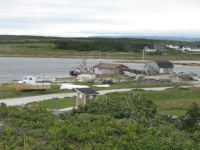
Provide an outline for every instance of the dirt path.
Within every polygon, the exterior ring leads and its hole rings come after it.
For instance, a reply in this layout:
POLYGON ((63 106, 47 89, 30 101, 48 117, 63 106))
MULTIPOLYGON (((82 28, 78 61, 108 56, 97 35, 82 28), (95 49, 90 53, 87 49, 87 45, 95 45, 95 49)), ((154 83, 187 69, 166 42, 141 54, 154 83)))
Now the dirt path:
MULTIPOLYGON (((47 100, 57 97, 57 98, 72 97, 76 96, 78 94, 75 92, 71 93, 62 93, 45 95, 35 96, 19 98, 14 98, 10 99, 0 100, 0 103, 4 103, 10 106, 25 104, 36 101, 40 101, 47 100)), ((101 96, 102 95, 107 93, 116 92, 120 92, 129 91, 133 89, 131 88, 127 88, 125 89, 116 89, 106 90, 96 91, 99 92, 101 96)), ((163 90, 168 88, 172 88, 170 87, 156 87, 152 88, 142 88, 140 89, 148 90, 152 90, 156 91, 163 90)))

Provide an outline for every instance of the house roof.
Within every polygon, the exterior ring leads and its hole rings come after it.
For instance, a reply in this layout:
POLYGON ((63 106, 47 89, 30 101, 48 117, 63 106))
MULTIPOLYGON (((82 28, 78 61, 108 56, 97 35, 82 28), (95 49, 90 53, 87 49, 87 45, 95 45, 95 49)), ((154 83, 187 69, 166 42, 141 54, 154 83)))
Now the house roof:
POLYGON ((99 93, 94 90, 90 88, 75 88, 76 91, 81 93, 85 95, 98 95, 99 93))
POLYGON ((107 68, 111 69, 118 68, 121 66, 125 67, 126 68, 130 68, 122 64, 109 64, 105 63, 101 63, 93 67, 98 68, 107 68))
POLYGON ((187 48, 185 47, 190 48, 195 48, 195 46, 193 45, 186 45, 183 47, 187 48))
POLYGON ((145 46, 144 49, 155 50, 152 48, 147 47, 149 46, 145 46))
POLYGON ((157 64, 159 67, 160 68, 173 68, 174 67, 172 63, 167 60, 154 60, 157 64))
POLYGON ((163 44, 154 44, 154 48, 163 48, 164 50, 165 46, 164 44, 163 44))

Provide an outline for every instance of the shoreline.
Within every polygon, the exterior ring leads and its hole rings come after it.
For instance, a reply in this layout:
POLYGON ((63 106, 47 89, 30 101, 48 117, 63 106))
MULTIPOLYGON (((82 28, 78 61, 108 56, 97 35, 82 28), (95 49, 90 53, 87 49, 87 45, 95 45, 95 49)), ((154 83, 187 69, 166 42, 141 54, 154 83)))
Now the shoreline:
MULTIPOLYGON (((8 55, 0 54, 0 58, 78 58, 82 59, 82 56, 59 56, 53 55, 55 56, 45 55, 46 56, 42 55, 8 55)), ((114 60, 122 60, 122 62, 124 62, 128 63, 128 61, 137 61, 142 62, 142 56, 141 58, 139 57, 135 57, 129 56, 131 57, 125 57, 121 58, 119 57, 101 56, 101 59, 114 60)), ((186 59, 182 58, 178 59, 173 58, 171 59, 156 57, 148 58, 146 57, 144 61, 155 60, 163 59, 168 60, 174 62, 181 62, 182 64, 183 60, 185 62, 189 61, 191 62, 198 61, 200 62, 198 58, 190 59, 186 59)), ((98 57, 94 56, 88 56, 90 55, 86 56, 86 59, 98 59, 98 57)))

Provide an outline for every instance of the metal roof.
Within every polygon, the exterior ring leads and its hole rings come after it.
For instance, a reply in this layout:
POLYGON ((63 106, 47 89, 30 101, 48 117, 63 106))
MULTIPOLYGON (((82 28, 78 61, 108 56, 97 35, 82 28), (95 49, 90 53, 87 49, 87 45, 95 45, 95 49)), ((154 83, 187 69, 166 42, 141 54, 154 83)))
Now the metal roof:
POLYGON ((105 63, 101 63, 93 67, 98 68, 107 68, 112 69, 117 68, 121 66, 126 67, 124 68, 128 68, 128 67, 122 64, 109 64, 105 63))
POLYGON ((99 93, 94 90, 90 88, 75 88, 76 91, 81 93, 85 95, 98 95, 99 93))
POLYGON ((154 60, 157 64, 159 67, 160 68, 173 68, 174 67, 172 63, 170 61, 166 60, 154 60))

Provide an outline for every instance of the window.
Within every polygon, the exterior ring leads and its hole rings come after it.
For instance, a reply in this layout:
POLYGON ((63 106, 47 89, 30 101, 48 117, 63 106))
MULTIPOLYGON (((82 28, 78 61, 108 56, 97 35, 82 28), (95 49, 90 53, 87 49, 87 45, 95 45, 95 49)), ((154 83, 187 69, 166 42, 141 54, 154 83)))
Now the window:
POLYGON ((79 94, 79 98, 82 98, 82 94, 80 92, 79 94))
POLYGON ((92 99, 93 97, 93 95, 91 95, 90 94, 89 99, 92 99))

